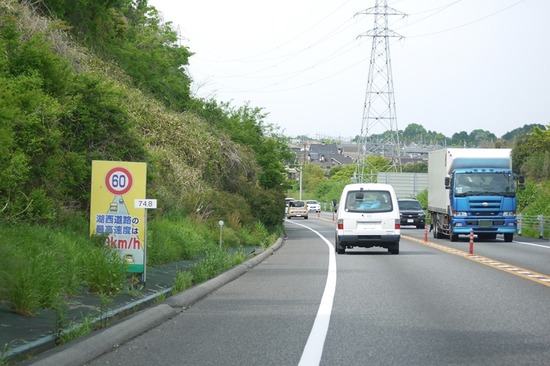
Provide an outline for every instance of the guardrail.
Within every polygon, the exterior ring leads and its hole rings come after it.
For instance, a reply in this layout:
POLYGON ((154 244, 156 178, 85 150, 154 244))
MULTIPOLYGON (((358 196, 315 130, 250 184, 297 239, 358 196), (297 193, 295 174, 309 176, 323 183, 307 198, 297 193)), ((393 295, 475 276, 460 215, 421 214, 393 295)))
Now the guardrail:
POLYGON ((524 215, 520 214, 517 215, 518 227, 517 234, 529 237, 548 238, 550 237, 550 218, 542 215, 524 215))

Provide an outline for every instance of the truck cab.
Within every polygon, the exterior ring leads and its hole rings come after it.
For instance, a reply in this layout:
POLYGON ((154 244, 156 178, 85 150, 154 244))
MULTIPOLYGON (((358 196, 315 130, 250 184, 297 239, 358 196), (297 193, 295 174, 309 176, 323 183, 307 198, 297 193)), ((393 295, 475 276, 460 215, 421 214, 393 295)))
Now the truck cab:
POLYGON ((499 233, 504 235, 504 241, 511 242, 517 229, 516 220, 516 181, 513 173, 507 169, 456 169, 451 176, 445 179, 445 188, 449 189, 450 201, 451 231, 451 240, 456 241, 460 234, 469 234, 472 229, 482 239, 495 239, 499 233))
POLYGON ((517 188, 523 188, 523 178, 513 174, 512 165, 511 149, 475 149, 445 148, 430 152, 428 159, 428 211, 431 219, 430 228, 435 238, 449 237, 451 241, 457 241, 460 235, 469 235, 472 231, 481 239, 494 239, 499 235, 503 235, 505 242, 512 242, 514 234, 517 230, 516 210, 517 202, 516 198, 517 188))

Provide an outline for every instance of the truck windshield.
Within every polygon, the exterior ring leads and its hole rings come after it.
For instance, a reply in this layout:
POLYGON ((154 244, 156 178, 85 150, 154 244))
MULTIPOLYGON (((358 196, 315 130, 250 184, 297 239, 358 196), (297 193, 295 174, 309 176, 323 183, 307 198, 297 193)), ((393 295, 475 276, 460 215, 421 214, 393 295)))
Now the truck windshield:
POLYGON ((506 173, 461 173, 456 175, 455 184, 455 196, 484 195, 515 196, 515 182, 512 174, 506 173))

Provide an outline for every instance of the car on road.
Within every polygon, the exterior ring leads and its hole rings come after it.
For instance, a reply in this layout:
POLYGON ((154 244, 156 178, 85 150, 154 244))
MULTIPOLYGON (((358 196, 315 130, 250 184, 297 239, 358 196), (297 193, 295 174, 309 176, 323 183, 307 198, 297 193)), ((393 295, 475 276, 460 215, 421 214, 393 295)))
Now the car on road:
POLYGON ((425 223, 426 215, 422 208, 421 204, 418 200, 410 198, 400 198, 398 202, 400 214, 400 222, 401 226, 413 225, 420 229, 425 227, 425 223))
POLYGON ((306 204, 308 211, 312 211, 317 213, 321 211, 321 207, 320 203, 316 200, 306 200, 306 204))
POLYGON ((304 219, 308 219, 308 212, 307 207, 305 201, 297 200, 289 202, 287 213, 287 219, 289 219, 299 217, 303 217, 304 219))
POLYGON ((335 239, 335 249, 338 254, 345 254, 347 248, 361 247, 365 248, 378 247, 387 249, 390 254, 399 254, 400 231, 399 212, 396 195, 392 185, 377 183, 354 183, 345 186, 340 197, 338 204, 335 239))

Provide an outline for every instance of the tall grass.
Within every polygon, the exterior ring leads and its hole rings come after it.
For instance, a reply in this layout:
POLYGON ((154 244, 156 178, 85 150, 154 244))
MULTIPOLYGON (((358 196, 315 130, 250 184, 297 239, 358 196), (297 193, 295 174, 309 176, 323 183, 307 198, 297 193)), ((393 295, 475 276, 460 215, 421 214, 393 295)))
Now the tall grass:
MULTIPOLYGON (((0 300, 8 304, 13 312, 30 317, 41 309, 53 308, 70 297, 86 291, 106 296, 118 295, 128 281, 125 265, 118 254, 113 250, 104 246, 104 237, 89 238, 87 219, 74 214, 56 226, 46 226, 23 224, 14 226, 0 222, 0 300)), ((244 261, 247 256, 241 248, 248 246, 268 246, 276 240, 276 234, 270 234, 260 222, 244 227, 235 215, 223 229, 223 247, 219 248, 219 227, 216 222, 203 221, 198 217, 170 214, 150 221, 148 228, 147 263, 152 267, 181 260, 202 259, 193 269, 191 283, 195 284, 210 278, 244 261)), ((181 277, 176 285, 183 289, 190 286, 188 277, 181 277)))
POLYGON ((248 255, 241 251, 231 253, 219 248, 214 248, 206 253, 206 255, 204 259, 193 266, 191 271, 192 275, 193 284, 197 284, 205 281, 245 261, 248 257, 248 255))
POLYGON ((14 227, 0 222, 0 246, 2 254, 0 258, 0 300, 9 303, 11 310, 18 314, 30 316, 42 308, 51 308, 59 298, 74 295, 86 288, 92 291, 106 291, 113 294, 115 288, 121 288, 120 278, 125 275, 125 270, 115 256, 109 253, 107 249, 99 247, 86 233, 78 233, 67 231, 61 228, 22 224, 14 227))

